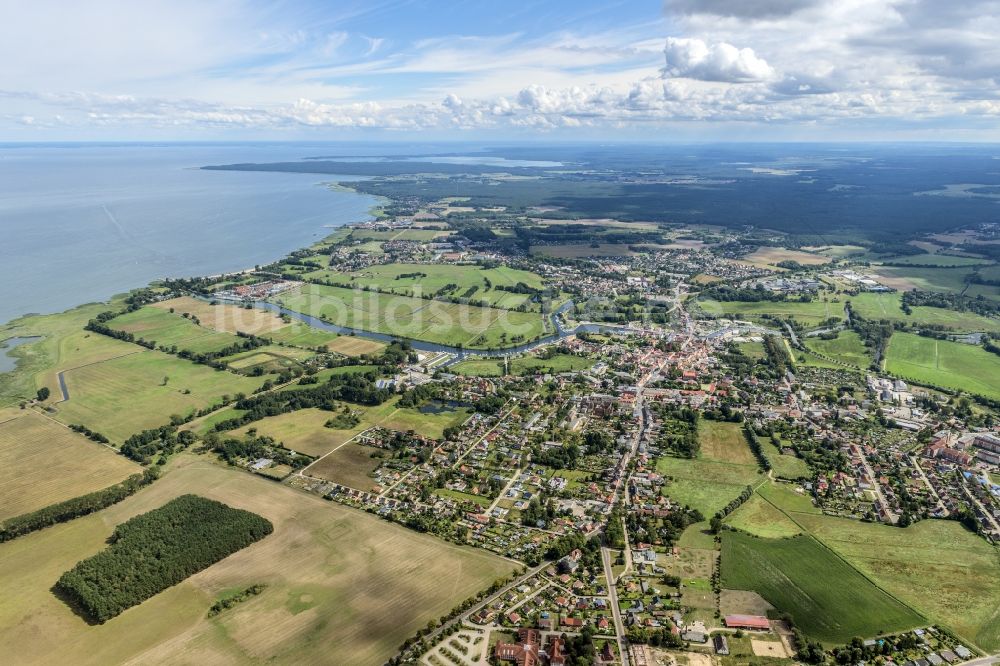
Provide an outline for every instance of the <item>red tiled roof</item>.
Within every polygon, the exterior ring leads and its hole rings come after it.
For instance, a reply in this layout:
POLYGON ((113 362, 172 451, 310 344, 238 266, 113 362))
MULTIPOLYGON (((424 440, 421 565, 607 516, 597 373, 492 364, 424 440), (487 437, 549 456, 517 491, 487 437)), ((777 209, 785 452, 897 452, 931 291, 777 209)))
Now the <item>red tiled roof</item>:
POLYGON ((762 616, 735 614, 733 615, 727 615, 724 620, 725 626, 731 628, 743 628, 763 630, 770 630, 770 625, 768 619, 762 616))

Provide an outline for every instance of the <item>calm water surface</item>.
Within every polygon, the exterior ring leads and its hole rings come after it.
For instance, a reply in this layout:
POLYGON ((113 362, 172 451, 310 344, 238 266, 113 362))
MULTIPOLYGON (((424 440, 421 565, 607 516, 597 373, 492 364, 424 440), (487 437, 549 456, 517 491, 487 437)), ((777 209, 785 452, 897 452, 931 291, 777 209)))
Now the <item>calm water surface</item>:
POLYGON ((105 298, 160 278, 210 274, 241 269, 277 259, 332 232, 330 227, 366 220, 375 198, 327 188, 330 177, 306 174, 205 171, 194 168, 202 165, 250 161, 260 162, 298 159, 330 148, 308 144, 138 145, 97 146, 91 145, 0 146, 0 324, 28 312, 49 313, 105 298))

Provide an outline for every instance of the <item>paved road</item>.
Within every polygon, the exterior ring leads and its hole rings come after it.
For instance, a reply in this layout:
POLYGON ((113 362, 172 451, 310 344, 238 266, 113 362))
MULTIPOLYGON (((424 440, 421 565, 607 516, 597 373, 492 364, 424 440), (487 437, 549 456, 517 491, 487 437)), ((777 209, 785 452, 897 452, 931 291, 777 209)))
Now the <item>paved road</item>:
MULTIPOLYGON (((457 468, 473 449, 504 422, 517 407, 517 403, 500 416, 499 416, 495 424, 481 436, 470 444, 458 457, 452 465, 451 468, 457 468)), ((502 409, 506 408, 510 401, 507 402, 502 409)))
POLYGON ((895 524, 898 520, 898 516, 890 511, 890 506, 886 500, 874 471, 864 453, 862 451, 861 460, 868 476, 872 481, 872 488, 876 495, 879 503, 885 510, 889 518, 890 524, 895 524))
POLYGON ((448 621, 423 637, 428 645, 435 645, 437 637, 448 628, 458 623, 467 622, 474 626, 481 626, 470 621, 471 616, 529 578, 540 572, 553 564, 549 562, 543 562, 515 579, 481 602, 475 605, 467 611, 448 621))
MULTIPOLYGON (((632 446, 623 456, 621 464, 622 473, 611 503, 612 508, 618 503, 619 494, 624 487, 627 493, 627 483, 625 473, 630 463, 631 459, 637 452, 647 427, 644 405, 643 391, 645 387, 645 381, 640 381, 637 387, 636 402, 634 406, 634 415, 638 419, 639 425, 632 446)), ((612 575, 610 550, 602 547, 602 556, 604 563, 612 609, 623 666, 630 666, 627 649, 628 645, 620 610, 615 582, 612 575)), ((622 523, 623 533, 625 537, 625 552, 630 558, 630 552, 627 534, 623 518, 622 523)))
POLYGON ((793 328, 788 324, 784 322, 784 326, 789 335, 794 347, 799 347, 801 344, 793 328))
POLYGON ((990 511, 988 511, 969 489, 964 474, 961 478, 962 487, 968 498, 978 509, 981 515, 985 517, 995 531, 1000 532, 1000 524, 993 517, 990 511))
POLYGON ((942 513, 946 517, 949 513, 938 493, 927 477, 922 468, 917 457, 914 455, 910 455, 911 462, 917 470, 926 486, 937 501, 938 508, 942 513))
POLYGON ((602 555, 608 588, 608 594, 611 601, 611 607, 619 646, 619 650, 622 657, 623 666, 629 666, 629 661, 627 649, 628 645, 620 610, 614 578, 612 572, 611 550, 607 548, 602 548, 602 555))

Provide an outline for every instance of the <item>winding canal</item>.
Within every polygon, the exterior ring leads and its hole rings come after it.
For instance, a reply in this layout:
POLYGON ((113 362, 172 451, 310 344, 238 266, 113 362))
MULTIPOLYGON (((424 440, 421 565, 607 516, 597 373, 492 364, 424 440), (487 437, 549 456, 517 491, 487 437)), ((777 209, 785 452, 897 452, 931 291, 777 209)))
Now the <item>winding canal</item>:
POLYGON ((625 330, 625 327, 611 325, 587 323, 568 329, 563 326, 560 315, 574 307, 573 301, 568 301, 548 316, 556 332, 527 343, 499 349, 479 350, 441 344, 361 329, 340 326, 316 317, 299 312, 269 301, 254 301, 252 306, 287 316, 319 329, 345 335, 353 335, 388 343, 397 340, 406 340, 416 351, 453 354, 457 356, 449 364, 471 357, 481 357, 494 358, 522 354, 581 332, 594 333, 625 330))

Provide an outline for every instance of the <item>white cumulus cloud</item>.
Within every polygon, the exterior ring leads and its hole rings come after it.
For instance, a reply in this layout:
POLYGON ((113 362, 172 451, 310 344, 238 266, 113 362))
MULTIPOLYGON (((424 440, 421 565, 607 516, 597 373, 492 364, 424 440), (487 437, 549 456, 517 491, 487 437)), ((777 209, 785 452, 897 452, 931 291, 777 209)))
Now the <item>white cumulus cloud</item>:
POLYGON ((762 58, 749 48, 739 48, 725 42, 708 43, 700 39, 668 37, 664 50, 666 63, 665 74, 671 77, 698 79, 708 81, 729 82, 736 83, 768 80, 776 76, 775 70, 762 58))

